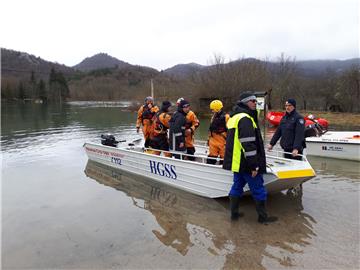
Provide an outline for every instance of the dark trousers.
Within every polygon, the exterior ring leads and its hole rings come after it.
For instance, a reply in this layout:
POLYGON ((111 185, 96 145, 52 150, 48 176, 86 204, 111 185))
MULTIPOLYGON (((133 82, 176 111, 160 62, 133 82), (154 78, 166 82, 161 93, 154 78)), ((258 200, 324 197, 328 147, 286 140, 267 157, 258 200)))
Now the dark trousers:
POLYGON ((166 135, 159 135, 154 137, 153 137, 150 139, 149 146, 155 149, 163 150, 165 151, 169 151, 169 145, 168 140, 166 135))
MULTIPOLYGON (((195 148, 193 147, 187 147, 186 150, 186 154, 190 155, 194 155, 195 151, 195 148)), ((195 157, 187 156, 186 155, 186 159, 192 161, 196 160, 195 159, 195 157)))

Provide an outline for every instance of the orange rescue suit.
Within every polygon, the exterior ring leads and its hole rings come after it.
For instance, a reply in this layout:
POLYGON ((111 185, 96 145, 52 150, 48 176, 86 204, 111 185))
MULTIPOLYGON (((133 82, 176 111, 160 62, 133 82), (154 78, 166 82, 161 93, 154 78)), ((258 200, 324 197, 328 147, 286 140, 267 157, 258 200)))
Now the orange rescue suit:
POLYGON ((186 122, 185 129, 186 130, 189 129, 191 130, 191 133, 188 133, 185 131, 185 146, 186 148, 190 147, 194 147, 194 133, 200 123, 197 117, 194 112, 190 110, 187 114, 186 117, 186 122))
MULTIPOLYGON (((170 113, 158 111, 155 115, 153 119, 153 122, 151 130, 150 139, 150 147, 155 146, 156 149, 164 150, 165 151, 169 151, 168 134, 168 130, 170 126, 169 122, 171 118, 171 117, 170 113)), ((164 152, 165 156, 169 157, 173 156, 168 152, 164 152)), ((162 152, 153 150, 153 154, 158 155, 162 152)))
POLYGON ((171 118, 171 115, 165 112, 159 113, 161 112, 157 113, 153 119, 152 129, 151 130, 151 134, 150 138, 152 138, 160 135, 163 134, 167 135, 167 131, 169 128, 169 122, 171 118))
POLYGON ((230 117, 229 114, 227 114, 222 111, 221 111, 217 113, 214 113, 211 119, 211 124, 210 124, 208 141, 209 147, 209 157, 216 157, 220 156, 220 158, 224 158, 225 151, 226 137, 227 132, 226 134, 227 129, 226 128, 226 124, 230 117))
POLYGON ((142 129, 145 141, 149 139, 152 127, 152 120, 155 114, 155 113, 159 111, 159 108, 156 106, 154 106, 150 108, 149 109, 148 104, 145 104, 140 107, 138 111, 138 115, 136 124, 136 128, 140 128, 141 124, 142 125, 142 129))

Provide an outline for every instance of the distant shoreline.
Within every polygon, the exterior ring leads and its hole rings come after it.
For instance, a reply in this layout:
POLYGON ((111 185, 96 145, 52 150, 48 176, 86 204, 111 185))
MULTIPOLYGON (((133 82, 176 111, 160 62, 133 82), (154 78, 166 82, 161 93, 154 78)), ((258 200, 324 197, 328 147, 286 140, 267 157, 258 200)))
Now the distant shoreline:
MULTIPOLYGON (((347 127, 360 131, 360 113, 338 112, 321 111, 307 110, 309 111, 300 110, 299 112, 304 116, 311 114, 315 115, 316 117, 323 118, 329 121, 329 129, 332 130, 333 128, 338 126, 347 127)), ((138 101, 78 101, 72 100, 65 103, 74 106, 95 106, 114 107, 118 107, 122 110, 131 111, 136 112, 141 103, 138 101)), ((204 116, 211 115, 211 113, 208 109, 208 106, 202 110, 198 110, 195 112, 199 115, 204 116)), ((20 100, 7 100, 1 99, 2 103, 11 102, 20 102, 20 100)), ((284 111, 281 109, 275 109, 271 111, 284 111)), ((30 102, 26 102, 22 101, 25 103, 32 103, 30 102)), ((39 106, 43 104, 41 104, 35 104, 39 106)))

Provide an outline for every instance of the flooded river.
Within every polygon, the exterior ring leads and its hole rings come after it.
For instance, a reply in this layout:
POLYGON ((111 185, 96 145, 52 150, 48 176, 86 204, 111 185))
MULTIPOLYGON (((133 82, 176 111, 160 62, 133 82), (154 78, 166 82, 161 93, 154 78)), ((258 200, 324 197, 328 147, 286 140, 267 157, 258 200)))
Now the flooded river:
MULTIPOLYGON (((122 111, 121 104, 113 105, 79 104, 60 106, 2 104, 1 116, 2 176, 2 269, 167 269, 322 269, 356 269, 360 268, 359 255, 359 204, 360 166, 358 162, 309 157, 310 162, 316 171, 317 177, 303 184, 303 196, 294 196, 281 193, 269 197, 268 208, 270 213, 279 217, 279 222, 266 226, 257 223, 255 208, 251 197, 242 198, 241 209, 246 215, 237 222, 229 222, 228 199, 208 199, 186 193, 182 191, 88 161, 82 146, 86 141, 99 142, 101 133, 111 132, 117 137, 131 141, 139 138, 134 129, 136 113, 122 111)), ((197 135, 199 139, 205 139, 209 119, 202 119, 202 125, 197 135)), ((267 130, 267 139, 274 130, 267 130)))

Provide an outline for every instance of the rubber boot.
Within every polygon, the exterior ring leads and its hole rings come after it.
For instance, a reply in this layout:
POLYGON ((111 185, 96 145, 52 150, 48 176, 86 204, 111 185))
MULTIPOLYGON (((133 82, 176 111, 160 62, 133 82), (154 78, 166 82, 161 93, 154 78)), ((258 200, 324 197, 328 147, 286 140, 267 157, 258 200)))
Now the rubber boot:
POLYGON ((145 140, 144 146, 145 148, 149 148, 150 140, 149 138, 145 140))
POLYGON ((240 197, 233 196, 229 196, 230 200, 231 219, 232 220, 234 221, 238 219, 238 218, 243 216, 243 213, 239 213, 239 207, 240 197))
POLYGON ((267 214, 265 206, 265 201, 256 201, 256 210, 258 214, 258 222, 262 224, 266 225, 270 223, 274 222, 278 220, 278 218, 274 216, 270 216, 270 218, 267 214))
POLYGON ((210 164, 215 165, 216 163, 216 159, 209 159, 211 158, 215 158, 217 157, 209 156, 207 157, 211 157, 207 159, 207 164, 210 164))

